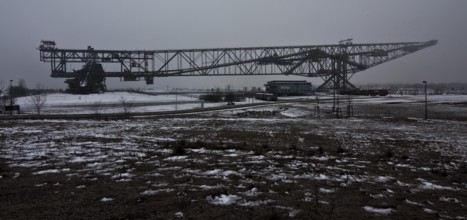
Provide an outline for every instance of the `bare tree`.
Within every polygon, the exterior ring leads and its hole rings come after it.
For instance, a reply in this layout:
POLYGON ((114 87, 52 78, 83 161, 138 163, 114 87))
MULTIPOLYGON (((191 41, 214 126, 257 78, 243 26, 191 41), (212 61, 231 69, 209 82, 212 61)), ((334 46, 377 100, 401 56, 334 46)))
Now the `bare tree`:
POLYGON ((32 90, 31 89, 31 94, 29 97, 29 101, 33 106, 38 115, 39 114, 40 114, 42 110, 46 103, 48 94, 47 93, 44 88, 39 84, 37 84, 36 88, 32 90))
POLYGON ((24 79, 20 79, 17 86, 12 86, 12 88, 10 88, 11 91, 14 96, 13 98, 22 97, 28 96, 29 94, 29 90, 24 79))
POLYGON ((250 90, 250 92, 254 93, 258 92, 256 87, 252 86, 250 90))
POLYGON ((4 85, 4 81, 2 80, 0 80, 0 95, 4 94, 3 93, 4 85))
POLYGON ((130 102, 123 96, 121 96, 119 100, 119 102, 121 106, 123 109, 124 114, 127 116, 129 115, 132 110, 134 106, 134 103, 130 102))

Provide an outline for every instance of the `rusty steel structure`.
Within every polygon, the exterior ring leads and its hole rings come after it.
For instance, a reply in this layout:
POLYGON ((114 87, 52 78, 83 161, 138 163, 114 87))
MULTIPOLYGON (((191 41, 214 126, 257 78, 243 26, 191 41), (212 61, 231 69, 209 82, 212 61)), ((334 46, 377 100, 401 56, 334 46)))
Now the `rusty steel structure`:
POLYGON ((125 81, 145 80, 147 84, 154 84, 154 77, 195 76, 210 76, 214 75, 223 76, 242 75, 246 76, 257 75, 294 75, 308 77, 320 77, 325 82, 316 89, 320 90, 331 89, 342 91, 357 88, 349 81, 355 73, 437 44, 437 40, 422 42, 385 43, 355 44, 350 38, 333 45, 262 47, 228 48, 164 50, 97 50, 89 46, 85 49, 58 49, 54 41, 41 41, 39 48, 41 61, 51 63, 51 77, 64 78, 71 78, 66 81, 72 90, 94 92, 93 90, 105 90, 105 77, 118 77, 125 81), (83 68, 79 70, 70 70, 68 66, 73 63, 84 63, 83 68), (112 70, 105 71, 101 64, 114 66, 112 70))

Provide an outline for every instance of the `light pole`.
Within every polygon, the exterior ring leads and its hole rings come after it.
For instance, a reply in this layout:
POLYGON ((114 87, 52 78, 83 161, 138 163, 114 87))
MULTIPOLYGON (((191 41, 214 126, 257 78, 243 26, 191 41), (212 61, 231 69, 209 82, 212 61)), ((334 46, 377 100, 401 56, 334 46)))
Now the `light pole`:
POLYGON ((13 80, 10 80, 10 114, 11 116, 13 111, 12 110, 13 103, 12 92, 12 84, 13 80))
POLYGON ((429 119, 428 118, 427 107, 427 81, 423 81, 423 82, 425 85, 425 120, 429 119))

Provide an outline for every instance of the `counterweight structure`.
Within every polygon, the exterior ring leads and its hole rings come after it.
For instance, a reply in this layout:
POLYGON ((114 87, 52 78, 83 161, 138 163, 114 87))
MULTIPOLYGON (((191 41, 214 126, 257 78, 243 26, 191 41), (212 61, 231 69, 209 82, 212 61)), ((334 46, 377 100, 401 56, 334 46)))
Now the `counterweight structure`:
POLYGON ((96 50, 90 46, 86 49, 58 49, 54 41, 41 41, 39 48, 41 61, 50 63, 52 72, 50 77, 63 78, 71 78, 66 81, 69 85, 71 90, 77 92, 94 92, 105 89, 105 77, 118 77, 125 81, 145 80, 147 84, 153 84, 155 77, 190 76, 205 76, 260 75, 294 75, 308 77, 320 77, 325 82, 316 89, 321 90, 332 89, 343 91, 357 88, 349 81, 355 73, 437 44, 437 40, 422 42, 355 44, 350 39, 334 45, 293 46, 273 47, 227 48, 199 49, 164 50, 96 50), (83 63, 83 69, 70 71, 69 65, 73 63, 83 63), (102 65, 110 66, 112 70, 105 71, 102 65))

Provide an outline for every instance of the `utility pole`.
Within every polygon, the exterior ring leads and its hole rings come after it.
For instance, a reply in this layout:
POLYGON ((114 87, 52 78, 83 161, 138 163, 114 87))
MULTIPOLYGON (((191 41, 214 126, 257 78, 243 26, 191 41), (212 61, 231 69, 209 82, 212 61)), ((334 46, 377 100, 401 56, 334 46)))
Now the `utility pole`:
POLYGON ((332 112, 334 113, 336 109, 336 85, 334 81, 333 90, 333 103, 332 112))
POLYGON ((13 103, 12 90, 12 84, 13 80, 10 80, 10 114, 11 116, 13 111, 12 110, 13 103))
POLYGON ((175 89, 176 100, 174 101, 176 101, 175 105, 175 109, 177 112, 178 108, 178 88, 175 89))
POLYGON ((429 119, 428 118, 427 103, 427 81, 423 81, 423 82, 425 85, 425 120, 429 119))
POLYGON ((319 97, 317 94, 316 98, 316 102, 315 111, 316 117, 320 117, 320 110, 319 101, 319 97))
POLYGON ((347 113, 347 117, 353 117, 353 108, 352 103, 351 96, 349 93, 348 98, 347 113))

